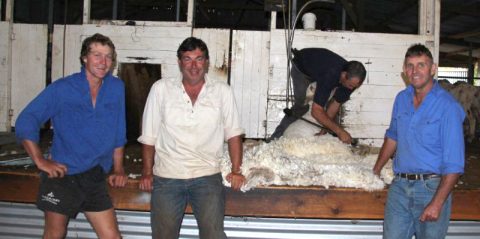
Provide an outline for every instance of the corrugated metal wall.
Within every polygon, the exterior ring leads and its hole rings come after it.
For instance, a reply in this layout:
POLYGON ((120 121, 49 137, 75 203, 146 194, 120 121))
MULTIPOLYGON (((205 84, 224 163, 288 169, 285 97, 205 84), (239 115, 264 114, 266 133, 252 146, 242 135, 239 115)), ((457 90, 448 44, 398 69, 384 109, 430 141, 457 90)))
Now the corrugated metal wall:
MULTIPOLYGON (((381 238, 382 221, 376 220, 325 220, 313 219, 253 218, 225 217, 225 231, 229 238, 236 238, 291 239, 295 238, 308 239, 320 239, 324 238, 333 239, 360 239, 381 238)), ((43 213, 35 208, 33 204, 24 204, 0 202, 0 238, 10 239, 17 238, 40 238, 42 234, 43 222, 43 213)), ((117 215, 121 231, 124 239, 131 239, 150 238, 150 231, 149 212, 122 211, 118 210, 117 215)), ((448 239, 475 239, 480 238, 480 222, 464 221, 453 221, 449 227, 448 239)), ((83 214, 79 214, 78 218, 70 221, 67 238, 97 238, 83 214)), ((180 238, 198 238, 197 223, 192 215, 186 215, 182 225, 180 238)))

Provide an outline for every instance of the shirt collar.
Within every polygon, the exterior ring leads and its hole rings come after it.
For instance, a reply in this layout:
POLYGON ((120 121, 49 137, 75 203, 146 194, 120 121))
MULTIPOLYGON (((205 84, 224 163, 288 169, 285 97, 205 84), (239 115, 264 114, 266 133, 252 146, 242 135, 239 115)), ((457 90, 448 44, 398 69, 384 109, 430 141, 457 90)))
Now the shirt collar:
MULTIPOLYGON (((80 76, 78 80, 74 81, 75 84, 84 92, 89 92, 89 86, 86 74, 86 70, 84 66, 82 66, 80 72, 80 76)), ((102 80, 102 87, 103 87, 108 84, 111 80, 112 75, 110 71, 102 80)))
MULTIPOLYGON (((175 85, 178 87, 183 88, 183 82, 182 84, 183 77, 184 76, 180 75, 176 78, 179 79, 175 81, 175 85)), ((211 85, 211 81, 208 76, 208 74, 205 74, 205 85, 204 83, 203 87, 209 87, 207 86, 211 85)))
MULTIPOLYGON (((441 87, 438 82, 437 79, 433 79, 433 84, 432 88, 428 94, 432 93, 437 94, 441 87)), ((412 85, 410 83, 407 88, 408 92, 413 94, 414 93, 414 89, 412 85)))

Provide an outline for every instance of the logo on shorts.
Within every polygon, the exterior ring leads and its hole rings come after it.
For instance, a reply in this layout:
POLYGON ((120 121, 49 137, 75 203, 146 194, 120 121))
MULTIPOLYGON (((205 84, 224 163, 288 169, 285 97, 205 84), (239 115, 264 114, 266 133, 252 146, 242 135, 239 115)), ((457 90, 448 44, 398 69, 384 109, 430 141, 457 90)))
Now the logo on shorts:
POLYGON ((55 205, 57 205, 60 201, 60 199, 55 198, 54 194, 52 193, 54 192, 51 192, 46 195, 42 195, 42 201, 46 201, 51 203, 55 205))

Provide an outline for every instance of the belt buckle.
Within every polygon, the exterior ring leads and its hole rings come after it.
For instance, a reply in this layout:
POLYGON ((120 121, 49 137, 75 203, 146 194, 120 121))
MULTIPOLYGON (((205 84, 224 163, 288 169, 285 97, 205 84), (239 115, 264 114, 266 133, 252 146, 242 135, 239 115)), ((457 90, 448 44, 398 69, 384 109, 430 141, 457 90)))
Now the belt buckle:
POLYGON ((405 178, 408 180, 417 180, 422 179, 422 175, 416 174, 409 174, 407 173, 405 178))

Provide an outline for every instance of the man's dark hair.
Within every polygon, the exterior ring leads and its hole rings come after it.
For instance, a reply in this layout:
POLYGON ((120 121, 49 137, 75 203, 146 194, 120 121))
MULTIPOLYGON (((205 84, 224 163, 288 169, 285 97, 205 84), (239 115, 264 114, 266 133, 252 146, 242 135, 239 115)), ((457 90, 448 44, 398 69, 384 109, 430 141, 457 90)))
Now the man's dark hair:
POLYGON ((188 51, 192 51, 198 48, 199 49, 203 52, 205 57, 208 61, 209 55, 208 48, 205 42, 198 38, 193 37, 189 37, 184 40, 179 47, 177 51, 177 57, 180 61, 183 53, 188 51))
POLYGON ((364 66, 361 62, 357 61, 350 61, 346 64, 345 64, 342 70, 343 71, 347 73, 347 78, 350 79, 353 77, 357 77, 360 79, 360 83, 364 83, 363 82, 366 76, 366 70, 364 66))
POLYGON ((113 43, 110 38, 101 34, 97 33, 87 38, 83 41, 80 56, 80 62, 83 67, 85 63, 82 59, 87 56, 91 49, 91 44, 94 43, 99 43, 102 45, 106 45, 110 47, 112 51, 112 68, 111 70, 115 67, 116 63, 117 54, 116 53, 115 47, 113 43))
POLYGON ((414 56, 420 56, 424 55, 431 59, 433 64, 433 57, 430 51, 425 45, 421 44, 414 44, 409 47, 405 55, 405 59, 414 56))

